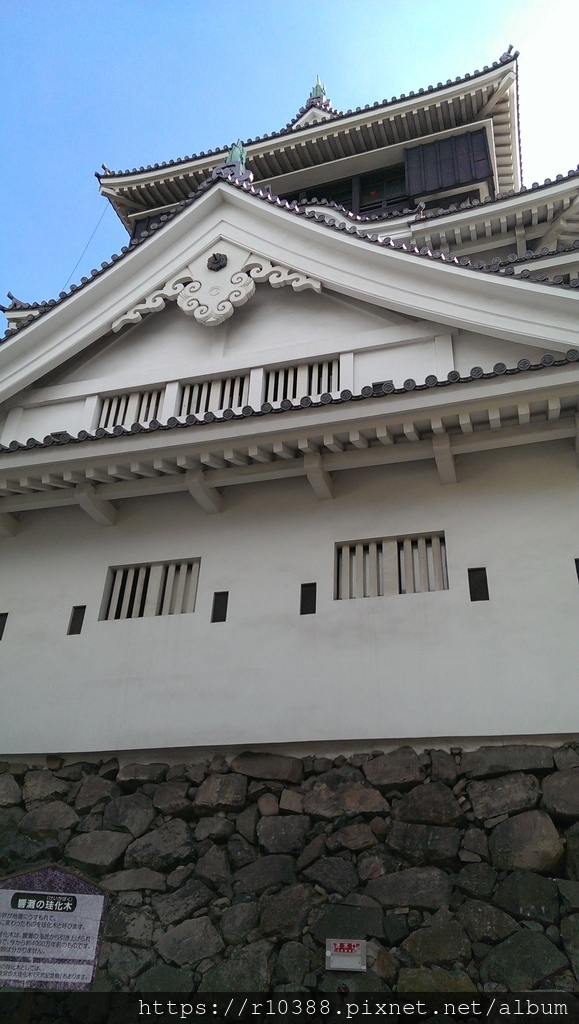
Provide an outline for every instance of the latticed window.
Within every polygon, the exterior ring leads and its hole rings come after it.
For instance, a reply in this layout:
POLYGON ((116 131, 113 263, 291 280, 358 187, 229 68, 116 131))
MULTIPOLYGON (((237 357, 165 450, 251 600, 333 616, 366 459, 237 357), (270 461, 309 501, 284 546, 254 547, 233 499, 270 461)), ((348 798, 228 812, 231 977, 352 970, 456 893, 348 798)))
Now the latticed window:
POLYGON ((200 559, 192 559, 181 562, 154 563, 110 568, 100 617, 101 621, 190 613, 195 609, 200 559))
POLYGON ((279 402, 285 399, 298 400, 306 396, 317 397, 325 393, 338 392, 340 387, 338 358, 323 361, 269 370, 265 372, 264 402, 279 402))
POLYGON ((190 383, 183 386, 180 405, 178 412, 180 416, 203 414, 207 412, 215 412, 227 409, 240 408, 247 404, 249 389, 249 374, 190 383))
POLYGON ((448 590, 448 575, 444 534, 399 538, 389 538, 341 543, 336 546, 335 579, 335 596, 337 600, 448 590))
POLYGON ((111 429, 115 426, 131 427, 134 423, 146 424, 158 417, 164 390, 161 388, 104 397, 101 405, 98 426, 106 429, 111 429))

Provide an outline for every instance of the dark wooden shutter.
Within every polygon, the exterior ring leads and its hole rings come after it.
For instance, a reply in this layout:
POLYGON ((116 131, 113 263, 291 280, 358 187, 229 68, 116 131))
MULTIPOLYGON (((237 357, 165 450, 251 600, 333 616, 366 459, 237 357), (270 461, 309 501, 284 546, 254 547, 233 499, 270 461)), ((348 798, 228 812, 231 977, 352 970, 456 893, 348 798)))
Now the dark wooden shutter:
POLYGON ((492 175, 486 132, 483 128, 477 131, 427 143, 405 151, 405 172, 407 193, 411 196, 434 193, 460 185, 485 180, 492 175))

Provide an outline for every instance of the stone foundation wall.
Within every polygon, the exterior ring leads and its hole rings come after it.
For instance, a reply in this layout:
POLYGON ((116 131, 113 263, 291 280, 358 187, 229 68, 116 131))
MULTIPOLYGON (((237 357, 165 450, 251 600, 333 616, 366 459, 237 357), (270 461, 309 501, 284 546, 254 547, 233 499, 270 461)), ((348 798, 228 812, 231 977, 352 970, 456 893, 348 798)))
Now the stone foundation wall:
POLYGON ((342 983, 352 991, 443 992, 505 992, 539 988, 579 992, 579 742, 555 749, 533 745, 489 747, 470 752, 430 750, 419 755, 410 747, 334 759, 255 753, 169 767, 163 763, 119 766, 116 760, 67 764, 51 758, 43 771, 9 763, 0 764, 0 872, 5 875, 51 861, 79 871, 111 893, 95 988, 104 991, 334 991, 342 983), (325 938, 367 938, 368 970, 363 974, 325 971, 325 938))

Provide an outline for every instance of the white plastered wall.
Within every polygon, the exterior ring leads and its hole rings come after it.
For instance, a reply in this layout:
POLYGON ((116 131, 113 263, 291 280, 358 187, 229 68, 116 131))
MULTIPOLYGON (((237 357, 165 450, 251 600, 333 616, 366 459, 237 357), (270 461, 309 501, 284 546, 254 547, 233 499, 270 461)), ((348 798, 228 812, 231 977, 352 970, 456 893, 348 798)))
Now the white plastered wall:
POLYGON ((1 752, 125 749, 409 737, 521 735, 567 733, 579 719, 576 668, 579 659, 577 550, 579 479, 570 443, 553 443, 461 457, 458 485, 440 486, 433 462, 338 473, 334 500, 318 502, 305 479, 228 488, 222 514, 206 517, 185 494, 121 502, 117 526, 102 529, 76 508, 22 514, 20 533, 1 544, 0 610, 10 613, 0 648, 0 674, 2 678, 1 752), (335 542, 445 531, 450 588, 446 592, 338 601, 333 596, 335 542), (197 608, 189 615, 112 622, 98 621, 108 565, 201 557, 197 608), (490 602, 469 601, 467 568, 487 567, 490 602), (300 584, 316 581, 318 600, 316 615, 299 616, 300 584), (230 591, 227 622, 210 623, 213 592, 230 591), (72 605, 88 607, 81 635, 66 636, 72 605))

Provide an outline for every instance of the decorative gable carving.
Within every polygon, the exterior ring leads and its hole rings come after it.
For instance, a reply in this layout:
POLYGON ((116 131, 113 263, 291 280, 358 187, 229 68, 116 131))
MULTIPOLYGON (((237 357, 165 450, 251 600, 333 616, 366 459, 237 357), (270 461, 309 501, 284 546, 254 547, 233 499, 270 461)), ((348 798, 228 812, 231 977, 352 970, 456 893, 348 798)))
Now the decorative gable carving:
POLYGON ((221 324, 233 314, 235 308, 245 304, 254 293, 256 284, 268 281, 274 289, 289 285, 296 291, 311 289, 319 293, 322 286, 319 280, 226 243, 219 243, 224 252, 204 253, 171 276, 162 287, 154 290, 112 323, 112 331, 117 332, 126 325, 139 323, 145 314, 162 310, 167 301, 174 301, 185 314, 193 317, 201 324, 208 326, 221 324))

